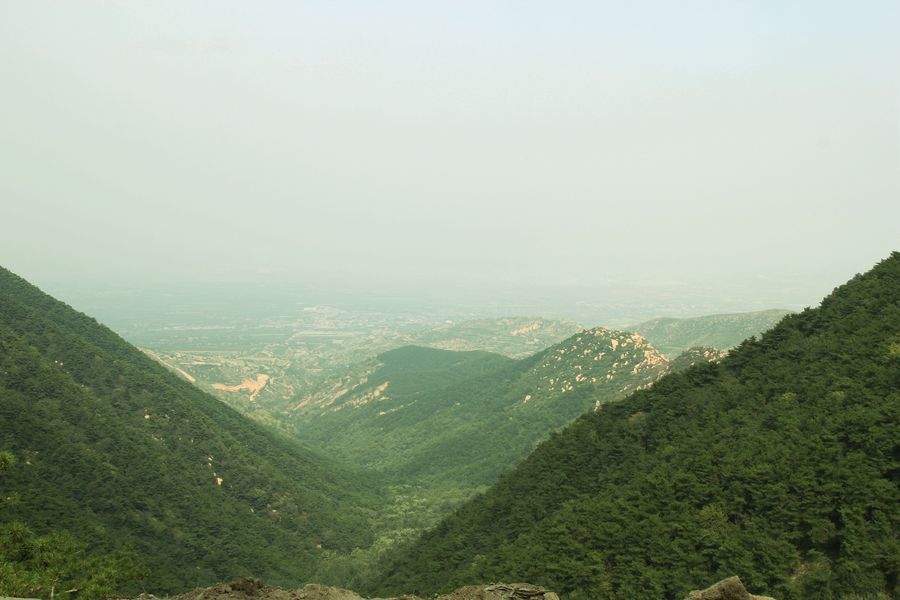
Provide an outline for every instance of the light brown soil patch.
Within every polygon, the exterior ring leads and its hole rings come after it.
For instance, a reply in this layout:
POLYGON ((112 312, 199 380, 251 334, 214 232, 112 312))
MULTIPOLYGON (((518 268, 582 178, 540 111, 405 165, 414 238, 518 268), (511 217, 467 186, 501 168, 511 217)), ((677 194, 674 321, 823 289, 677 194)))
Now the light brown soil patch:
POLYGON ((254 400, 260 391, 267 385, 270 377, 266 374, 258 374, 256 380, 248 379, 244 379, 243 382, 237 385, 229 385, 217 383, 212 384, 213 388, 218 390, 231 392, 246 391, 250 392, 250 399, 254 400))

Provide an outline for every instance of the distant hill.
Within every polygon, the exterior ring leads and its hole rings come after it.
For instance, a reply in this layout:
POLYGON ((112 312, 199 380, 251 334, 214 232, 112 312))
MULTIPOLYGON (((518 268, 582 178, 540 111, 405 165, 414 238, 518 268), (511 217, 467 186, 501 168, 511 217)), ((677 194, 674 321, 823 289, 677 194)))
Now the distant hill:
POLYGON ((650 320, 628 328, 642 335, 667 357, 672 357, 693 347, 706 346, 727 350, 737 345, 749 337, 758 335, 772 327, 791 311, 781 309, 771 309, 762 311, 702 316, 693 318, 659 318, 650 320))
POLYGON ((322 551, 347 550, 371 540, 368 522, 371 515, 373 481, 252 422, 171 373, 94 320, 49 297, 6 269, 0 269, 0 451, 9 451, 16 459, 0 481, 0 525, 19 520, 39 533, 65 529, 96 553, 129 546, 151 571, 143 586, 156 592, 171 592, 249 572, 291 585, 309 574, 322 551))
POLYGON ((355 314, 318 309, 301 313, 298 319, 281 319, 236 329, 220 322, 218 329, 170 328, 164 330, 165 337, 137 336, 148 342, 145 352, 163 365, 242 412, 270 425, 281 425, 283 411, 297 396, 318 394, 323 383, 344 375, 349 365, 358 365, 385 351, 409 345, 461 351, 483 350, 514 358, 526 357, 563 340, 582 329, 579 324, 565 320, 552 320, 533 317, 512 317, 448 322, 411 331, 405 323, 403 329, 383 316, 373 316, 371 322, 355 314))
POLYGON ((584 328, 576 322, 565 320, 553 320, 529 317, 507 317, 503 318, 470 320, 438 326, 415 333, 403 339, 407 344, 451 350, 479 350, 497 353, 513 358, 524 358, 570 337, 584 328))
POLYGON ((471 580, 526 580, 555 589, 568 599, 679 599, 711 582, 737 573, 749 588, 781 599, 896 598, 900 592, 900 463, 900 253, 895 253, 866 274, 858 276, 823 300, 819 308, 788 316, 758 340, 745 342, 719 362, 697 365, 587 415, 539 446, 526 460, 483 495, 476 497, 384 565, 375 588, 383 592, 400 589, 431 593, 471 580))

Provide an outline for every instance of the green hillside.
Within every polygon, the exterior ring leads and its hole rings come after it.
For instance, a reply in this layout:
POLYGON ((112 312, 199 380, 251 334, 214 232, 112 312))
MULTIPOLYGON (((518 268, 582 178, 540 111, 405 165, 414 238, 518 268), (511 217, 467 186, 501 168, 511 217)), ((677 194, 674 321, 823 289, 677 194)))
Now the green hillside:
POLYGON ((688 591, 737 573, 751 589, 782 599, 897 598, 900 561, 900 448, 900 253, 895 253, 864 276, 858 276, 823 300, 820 307, 787 317, 758 340, 748 340, 720 362, 696 366, 583 417, 545 443, 489 491, 470 502, 387 563, 376 586, 380 590, 432 592, 470 581, 530 581, 558 590, 570 599, 682 599, 688 591))
POLYGON ((628 328, 640 334, 668 357, 672 357, 693 347, 706 346, 726 350, 732 348, 751 336, 756 336, 769 329, 791 311, 777 309, 740 313, 710 315, 692 318, 656 318, 628 328))
POLYGON ((169 592, 248 573, 292 585, 309 574, 319 553, 331 549, 344 550, 370 542, 368 522, 372 481, 261 427, 166 370, 94 320, 49 297, 8 271, 0 268, 0 450, 9 451, 15 459, 0 481, 3 497, 0 524, 21 521, 40 535, 65 530, 95 553, 130 547, 150 573, 140 585, 155 592, 169 592))

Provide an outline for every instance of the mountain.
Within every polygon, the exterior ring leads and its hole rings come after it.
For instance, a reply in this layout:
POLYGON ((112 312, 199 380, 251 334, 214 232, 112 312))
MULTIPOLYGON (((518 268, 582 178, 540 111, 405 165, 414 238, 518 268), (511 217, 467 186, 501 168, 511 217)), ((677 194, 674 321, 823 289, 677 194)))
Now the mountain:
POLYGON ((15 460, 0 480, 3 496, 0 524, 22 521, 39 535, 65 529, 94 553, 129 547, 150 570, 142 585, 157 592, 170 592, 248 572, 276 581, 294 583, 309 573, 321 553, 330 549, 344 551, 371 540, 368 523, 374 503, 372 479, 316 454, 281 435, 266 430, 165 369, 94 320, 49 297, 6 269, 0 269, 0 450, 11 453, 15 460))
POLYGON ((643 336, 668 357, 672 357, 693 347, 707 346, 727 350, 737 345, 745 339, 759 334, 769 329, 791 311, 772 309, 763 311, 710 315, 692 318, 659 318, 650 320, 628 328, 643 336))
POLYGON ((463 581, 525 580, 554 589, 569 599, 679 599, 713 581, 738 574, 748 587, 781 599, 898 598, 900 491, 900 252, 837 289, 816 308, 784 317, 771 331, 745 342, 720 361, 695 366, 582 417, 544 443, 488 491, 463 506, 416 542, 387 560, 373 589, 427 592, 446 590, 463 581))
POLYGON ((533 449, 536 442, 581 414, 658 379, 668 369, 668 361, 638 335, 599 328, 580 333, 526 359, 516 360, 483 351, 460 352, 409 346, 386 352, 354 369, 318 395, 306 398, 297 404, 296 434, 311 445, 350 462, 398 476, 404 481, 433 479, 466 487, 487 484, 533 449))

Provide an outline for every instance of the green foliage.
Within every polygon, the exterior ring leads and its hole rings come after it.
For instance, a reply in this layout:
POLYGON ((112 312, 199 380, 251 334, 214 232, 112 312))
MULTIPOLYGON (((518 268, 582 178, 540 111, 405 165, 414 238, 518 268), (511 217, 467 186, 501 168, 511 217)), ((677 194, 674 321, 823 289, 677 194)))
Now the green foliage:
MULTIPOLYGON (((8 449, 17 459, 2 475, 3 499, 0 524, 23 521, 36 532, 38 541, 65 529, 85 545, 90 556, 112 555, 128 547, 150 570, 140 585, 161 594, 250 573, 291 586, 310 574, 323 551, 345 551, 372 542, 368 520, 376 503, 377 488, 370 477, 347 469, 251 421, 172 374, 94 320, 45 295, 8 271, 0 269, 0 448, 8 449)), ((132 583, 125 591, 138 591, 140 586, 132 583)))
POLYGON ((0 473, 2 473, 8 469, 15 464, 15 458, 13 454, 9 452, 3 451, 0 454, 0 473))
POLYGON ((24 597, 59 597, 64 598, 76 596, 80 599, 102 598, 126 586, 128 582, 141 580, 146 574, 131 552, 121 550, 107 554, 88 554, 85 546, 76 542, 69 533, 56 531, 39 537, 21 523, 13 522, 0 527, 0 595, 24 597))
POLYGON ((711 347, 692 347, 678 355, 669 362, 669 372, 679 372, 687 369, 696 364, 716 361, 720 360, 726 356, 728 352, 711 347))
POLYGON ((521 580, 536 582, 576 598, 615 599, 678 599, 728 575, 739 574, 750 589, 782 599, 896 597, 898 592, 900 501, 900 364, 892 352, 900 331, 900 254, 895 253, 864 276, 858 276, 824 300, 819 308, 788 316, 759 339, 747 340, 719 363, 697 365, 584 417, 548 440, 489 491, 464 505, 414 544, 387 560, 372 590, 439 592, 470 581, 521 580))

